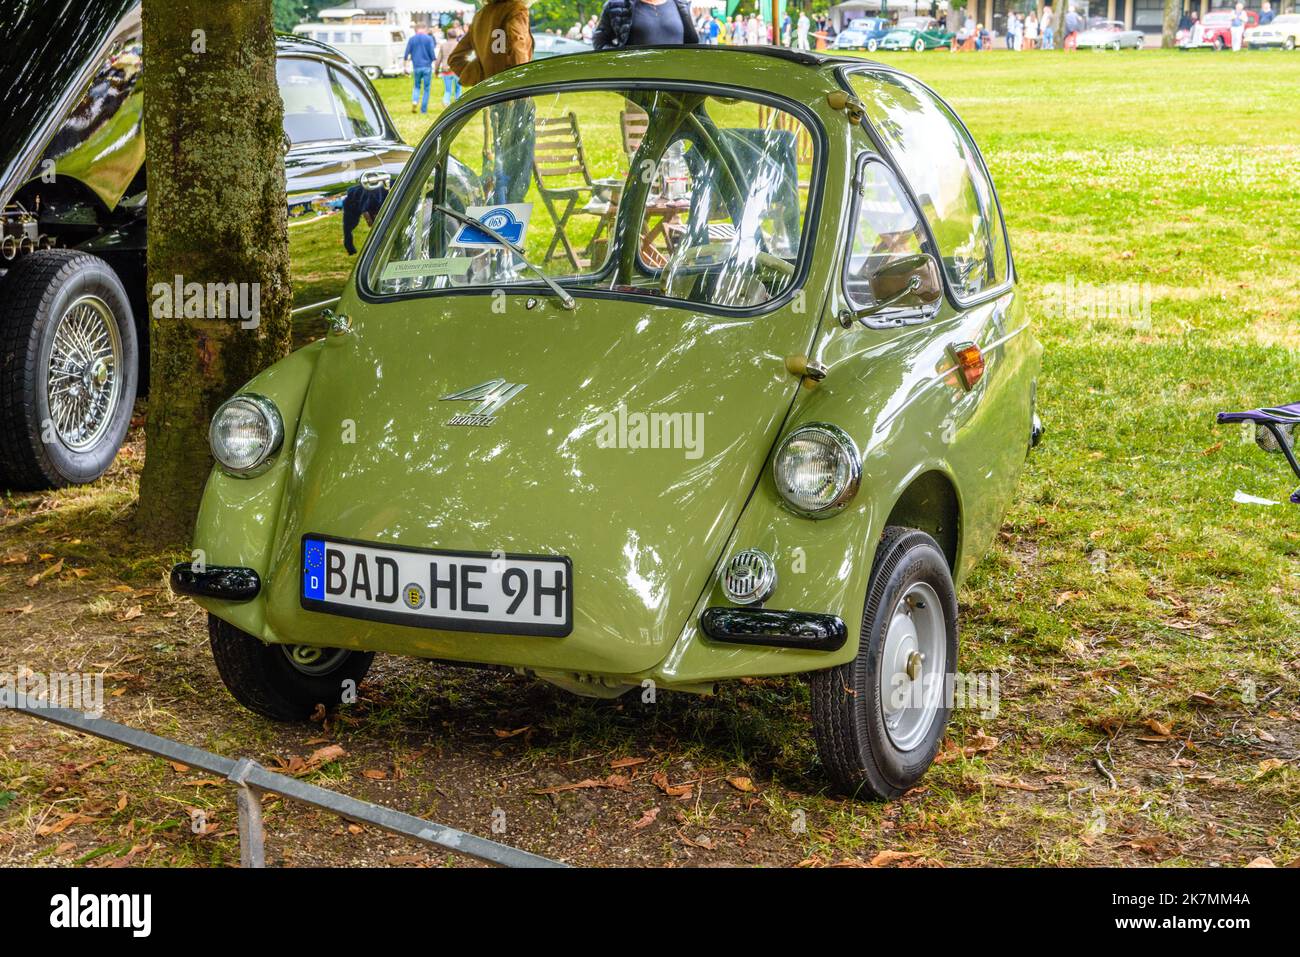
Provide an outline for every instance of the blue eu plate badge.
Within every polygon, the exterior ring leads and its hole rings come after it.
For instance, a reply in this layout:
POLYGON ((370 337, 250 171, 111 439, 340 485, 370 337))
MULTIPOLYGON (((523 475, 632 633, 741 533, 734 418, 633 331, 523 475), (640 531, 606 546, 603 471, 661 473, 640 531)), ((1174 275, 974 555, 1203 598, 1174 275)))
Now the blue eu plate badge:
POLYGON ((325 545, 323 541, 309 538, 304 540, 303 591, 303 597, 308 599, 325 600, 325 545))

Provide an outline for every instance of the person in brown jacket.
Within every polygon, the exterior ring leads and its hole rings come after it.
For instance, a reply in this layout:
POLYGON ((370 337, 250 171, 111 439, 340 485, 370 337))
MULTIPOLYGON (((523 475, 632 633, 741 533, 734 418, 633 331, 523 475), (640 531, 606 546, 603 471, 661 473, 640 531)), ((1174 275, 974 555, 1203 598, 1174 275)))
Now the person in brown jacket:
POLYGON ((450 54, 448 61, 451 68, 459 77, 463 86, 469 86, 511 67, 528 62, 532 59, 533 49, 528 0, 489 0, 477 13, 465 35, 450 54))
MULTIPOLYGON (((448 63, 464 86, 470 86, 507 69, 531 61, 533 53, 529 8, 531 0, 489 0, 478 11, 468 29, 448 58, 448 63)), ((484 179, 492 181, 491 195, 493 203, 520 203, 529 187, 535 138, 533 104, 529 98, 518 98, 490 106, 492 129, 492 170, 484 169, 484 179)))

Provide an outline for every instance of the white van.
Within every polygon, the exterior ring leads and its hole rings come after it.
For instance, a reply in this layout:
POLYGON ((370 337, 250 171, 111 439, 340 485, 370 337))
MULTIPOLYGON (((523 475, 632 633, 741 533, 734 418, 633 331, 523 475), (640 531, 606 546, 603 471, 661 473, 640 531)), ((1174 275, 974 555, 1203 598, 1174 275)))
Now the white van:
POLYGON ((295 34, 324 42, 337 49, 358 65, 367 77, 374 80, 382 76, 394 76, 402 73, 405 47, 411 31, 392 24, 347 22, 302 23, 294 28, 295 34))

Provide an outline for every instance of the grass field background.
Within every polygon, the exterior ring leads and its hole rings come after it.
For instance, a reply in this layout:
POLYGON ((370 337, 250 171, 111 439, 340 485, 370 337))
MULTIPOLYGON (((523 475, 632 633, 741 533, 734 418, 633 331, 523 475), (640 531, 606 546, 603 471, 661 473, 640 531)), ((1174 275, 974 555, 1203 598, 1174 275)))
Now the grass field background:
MULTIPOLYGON (((350 753, 321 772, 328 784, 485 834, 494 805, 510 812, 507 840, 582 863, 1186 863, 1231 865, 1300 859, 1300 507, 1234 504, 1236 490, 1282 502, 1291 488, 1283 461, 1259 452, 1238 429, 1215 426, 1214 412, 1300 399, 1300 122, 1300 53, 900 53, 885 61, 916 73, 955 106, 986 155, 1003 203, 1023 291, 1046 351, 1039 400, 1048 438, 1032 458, 998 542, 963 591, 963 670, 996 673, 1002 693, 997 715, 957 714, 950 745, 920 788, 892 805, 864 805, 827 795, 811 742, 805 684, 797 678, 742 683, 709 700, 676 696, 649 710, 591 704, 531 683, 409 663, 383 664, 354 716, 323 733, 350 753), (608 775, 612 759, 646 757, 629 784, 538 796, 545 787, 608 775), (667 795, 650 774, 695 784, 687 798, 667 795), (365 768, 420 768, 381 782, 365 768)), ((140 455, 139 439, 97 489, 4 498, 10 550, 27 561, 0 567, 0 606, 37 604, 28 614, 0 615, 0 644, 50 668, 68 666, 68 629, 88 643, 82 659, 118 662, 112 716, 232 754, 307 754, 310 734, 273 728, 239 710, 216 683, 197 610, 158 587, 167 557, 119 548, 140 455), (24 583, 58 556, 67 566, 31 589, 24 583)), ((202 806, 230 825, 228 794, 193 786, 155 761, 0 719, 0 852, 15 860, 131 859, 156 863, 227 862, 238 855, 230 833, 196 837, 170 823, 178 807, 202 806), (72 794, 105 807, 58 836, 38 833, 72 794), (52 762, 80 764, 106 753, 110 758, 51 797, 52 762), (118 790, 132 798, 113 811, 118 790)), ((383 837, 343 831, 333 819, 276 807, 267 816, 285 860, 382 862, 402 853, 383 837)), ((407 79, 377 84, 406 139, 415 143, 434 118, 410 114, 407 79)))

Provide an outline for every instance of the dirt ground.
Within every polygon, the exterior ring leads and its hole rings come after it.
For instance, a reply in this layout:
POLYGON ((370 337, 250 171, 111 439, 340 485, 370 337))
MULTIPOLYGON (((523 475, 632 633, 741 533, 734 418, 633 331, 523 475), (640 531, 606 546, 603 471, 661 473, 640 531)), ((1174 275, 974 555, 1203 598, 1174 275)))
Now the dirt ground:
MULTIPOLYGON (((203 611, 166 589, 165 570, 178 555, 153 554, 130 537, 132 490, 140 453, 138 434, 103 487, 10 499, 0 515, 0 673, 102 672, 108 718, 234 757, 247 756, 331 788, 578 865, 723 866, 1127 864, 1286 865, 1297 859, 1296 680, 1245 704, 1227 693, 1194 696, 1168 726, 1099 719, 1079 694, 1123 680, 1131 665, 1098 669, 1079 659, 1061 681, 1061 661, 1036 661, 1004 677, 998 717, 959 714, 945 750, 922 786, 890 805, 853 802, 827 793, 811 742, 805 684, 800 678, 744 682, 709 698, 665 694, 655 703, 586 701, 516 675, 380 656, 356 703, 335 717, 301 726, 274 725, 239 708, 223 689, 210 658, 203 611)), ((230 865, 239 862, 232 789, 201 773, 7 712, 0 715, 0 863, 11 865, 230 865)), ((273 797, 265 801, 270 865, 441 866, 465 862, 273 797)), ((968 632, 994 613, 988 608, 965 607, 968 632)), ((1033 542, 1017 535, 1006 551, 1032 560, 1033 542)))

